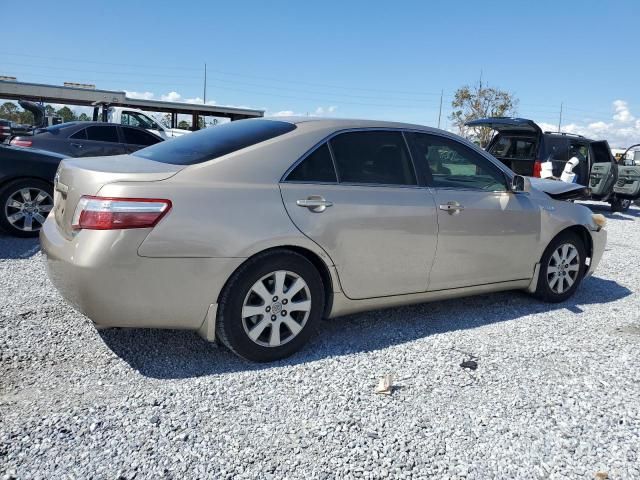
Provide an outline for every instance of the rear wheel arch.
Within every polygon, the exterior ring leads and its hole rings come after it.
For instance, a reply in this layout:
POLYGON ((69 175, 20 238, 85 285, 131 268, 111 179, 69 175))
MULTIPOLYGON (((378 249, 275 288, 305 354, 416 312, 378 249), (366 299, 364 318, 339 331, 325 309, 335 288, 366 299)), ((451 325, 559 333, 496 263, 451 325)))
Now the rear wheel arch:
POLYGON ((30 175, 28 176, 14 176, 3 178, 0 182, 0 190, 4 189, 6 185, 7 185, 15 181, 30 180, 35 180, 47 183, 53 190, 53 182, 49 179, 36 176, 30 175))
POLYGON ((321 276, 324 288, 324 296, 325 300, 324 307, 324 316, 328 315, 331 311, 333 300, 333 280, 329 268, 326 263, 318 254, 307 248, 299 246, 289 245, 283 245, 262 250, 252 255, 248 258, 240 265, 232 273, 226 281, 218 296, 217 302, 219 303, 222 296, 227 288, 230 281, 238 271, 244 267, 249 262, 260 256, 279 252, 288 253, 296 253, 302 256, 312 264, 321 276))

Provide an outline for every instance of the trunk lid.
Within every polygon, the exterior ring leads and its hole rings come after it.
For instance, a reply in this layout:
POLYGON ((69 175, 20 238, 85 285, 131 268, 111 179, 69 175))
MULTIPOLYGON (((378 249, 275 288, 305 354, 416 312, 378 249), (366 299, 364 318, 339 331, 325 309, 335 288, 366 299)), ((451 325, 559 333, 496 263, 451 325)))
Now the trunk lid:
POLYGON ((171 177, 186 166, 161 163, 130 155, 117 155, 119 156, 84 158, 76 158, 63 160, 60 164, 54 180, 54 211, 55 219, 62 232, 69 238, 74 234, 71 225, 76 206, 81 196, 86 195, 96 195, 104 185, 116 182, 150 182, 164 180, 171 177))
POLYGON ((499 132, 508 131, 514 132, 516 131, 529 133, 538 135, 542 133, 541 128, 534 122, 528 119, 508 117, 488 117, 469 121, 465 123, 465 126, 472 127, 484 127, 493 129, 499 132))

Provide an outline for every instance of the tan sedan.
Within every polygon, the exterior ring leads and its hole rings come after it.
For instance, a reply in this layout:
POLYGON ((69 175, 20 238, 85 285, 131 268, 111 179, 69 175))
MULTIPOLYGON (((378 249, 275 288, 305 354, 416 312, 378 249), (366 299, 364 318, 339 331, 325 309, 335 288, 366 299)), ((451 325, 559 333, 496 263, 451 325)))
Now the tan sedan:
POLYGON ((583 206, 556 199, 517 176, 486 152, 450 133, 416 125, 371 121, 294 118, 235 121, 149 147, 127 156, 63 160, 56 177, 54 207, 43 227, 40 240, 47 257, 50 278, 63 295, 99 327, 115 326, 193 329, 209 340, 218 339, 238 355, 258 362, 286 357, 302 347, 319 319, 366 310, 511 289, 525 289, 543 300, 557 302, 567 299, 596 267, 605 247, 604 219, 583 206))

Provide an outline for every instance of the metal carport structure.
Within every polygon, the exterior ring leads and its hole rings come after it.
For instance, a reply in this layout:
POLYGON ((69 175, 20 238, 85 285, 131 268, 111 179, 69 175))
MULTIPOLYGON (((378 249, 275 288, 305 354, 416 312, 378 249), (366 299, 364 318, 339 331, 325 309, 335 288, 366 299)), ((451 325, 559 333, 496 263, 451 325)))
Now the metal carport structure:
POLYGON ((264 111, 255 109, 199 104, 130 98, 126 96, 126 92, 89 88, 41 84, 24 82, 0 80, 0 98, 6 99, 25 100, 92 107, 101 106, 112 106, 136 108, 152 112, 171 113, 172 128, 177 127, 177 118, 179 114, 192 115, 192 124, 197 128, 199 116, 210 116, 226 118, 233 120, 262 117, 264 116, 264 111))

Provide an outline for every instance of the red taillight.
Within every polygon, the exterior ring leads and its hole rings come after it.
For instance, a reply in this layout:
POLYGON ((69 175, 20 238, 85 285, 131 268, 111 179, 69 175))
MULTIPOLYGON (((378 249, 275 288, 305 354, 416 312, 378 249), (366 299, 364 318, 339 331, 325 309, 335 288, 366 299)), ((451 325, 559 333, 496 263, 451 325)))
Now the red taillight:
POLYGON ((172 204, 170 200, 164 199, 130 198, 122 198, 87 196, 83 196, 79 201, 72 220, 72 228, 77 229, 109 230, 118 229, 147 228, 154 227, 171 208, 172 204))
POLYGON ((542 162, 539 160, 535 160, 533 167, 533 172, 532 176, 535 177, 540 178, 541 176, 542 166, 542 162))
POLYGON ((31 140, 13 139, 10 141, 10 145, 24 147, 30 147, 32 146, 32 142, 31 140))

